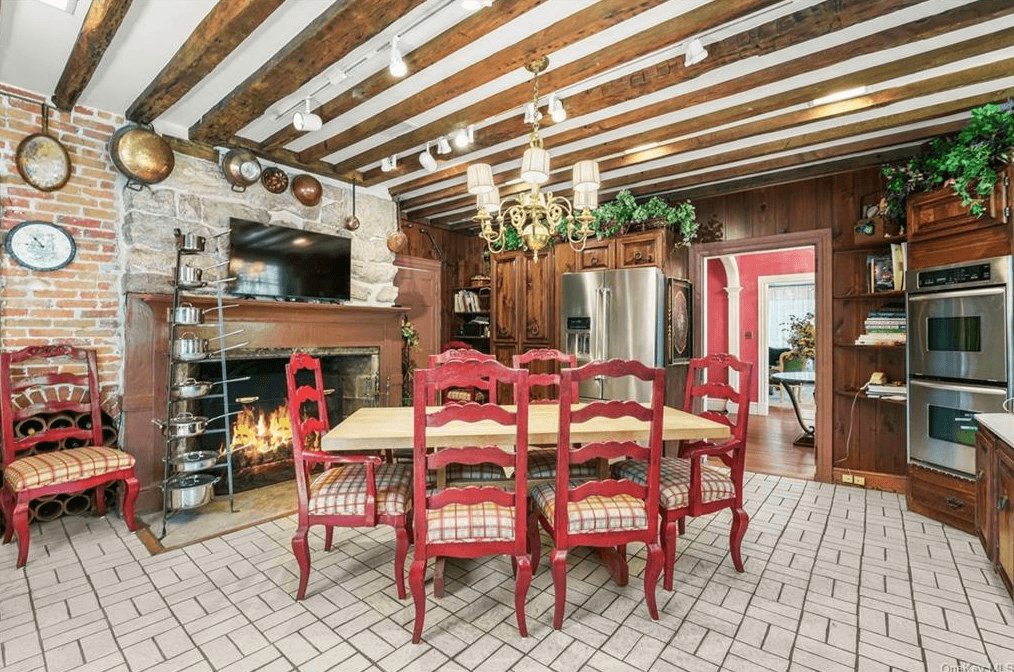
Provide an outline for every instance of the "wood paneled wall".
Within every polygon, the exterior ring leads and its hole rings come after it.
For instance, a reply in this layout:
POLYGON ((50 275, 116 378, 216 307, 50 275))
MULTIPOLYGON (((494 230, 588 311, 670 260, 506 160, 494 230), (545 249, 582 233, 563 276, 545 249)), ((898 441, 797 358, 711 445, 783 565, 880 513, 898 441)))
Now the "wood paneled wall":
POLYGON ((406 234, 408 241, 401 254, 443 261, 442 285, 441 344, 453 339, 452 332, 455 321, 453 313, 453 294, 457 288, 470 284, 469 279, 478 274, 489 274, 488 266, 484 262, 482 253, 485 248, 485 242, 477 236, 452 231, 402 219, 401 230, 406 234))

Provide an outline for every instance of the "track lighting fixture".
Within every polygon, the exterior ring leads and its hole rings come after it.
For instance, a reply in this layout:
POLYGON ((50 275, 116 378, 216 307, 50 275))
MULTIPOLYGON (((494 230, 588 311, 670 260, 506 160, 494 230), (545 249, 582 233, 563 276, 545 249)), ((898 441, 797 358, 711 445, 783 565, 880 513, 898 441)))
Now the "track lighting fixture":
POLYGON ((548 102, 548 112, 555 123, 563 122, 567 118, 567 114, 562 102, 558 97, 556 93, 552 93, 549 97, 548 102))
POLYGON ((430 143, 427 143, 425 150, 419 154, 419 162, 423 169, 430 173, 437 171, 437 162, 430 152, 430 143))
POLYGON ((542 119, 542 115, 537 108, 534 102, 525 103, 524 110, 524 123, 531 125, 542 119))
POLYGON ((303 132, 311 132, 320 130, 322 127, 322 120, 320 116, 311 112, 311 100, 308 96, 305 100, 304 110, 294 112, 292 119, 292 124, 295 130, 303 132))
POLYGON ((395 35, 392 39, 389 69, 391 75, 399 78, 404 76, 408 73, 408 68, 403 58, 398 46, 399 36, 395 35))
POLYGON ((437 142, 437 150, 438 154, 443 155, 451 153, 452 149, 450 144, 447 138, 442 136, 437 142))
POLYGON ((468 147, 470 143, 469 135, 470 135, 466 129, 458 129, 453 135, 454 145, 460 149, 464 149, 468 147))
POLYGON ((397 155, 395 154, 388 157, 383 158, 381 164, 381 170, 386 173, 395 170, 397 167, 397 155))
POLYGON ((708 55, 708 53, 701 42, 700 38, 694 38, 687 44, 685 58, 685 66, 689 67, 703 61, 708 55))

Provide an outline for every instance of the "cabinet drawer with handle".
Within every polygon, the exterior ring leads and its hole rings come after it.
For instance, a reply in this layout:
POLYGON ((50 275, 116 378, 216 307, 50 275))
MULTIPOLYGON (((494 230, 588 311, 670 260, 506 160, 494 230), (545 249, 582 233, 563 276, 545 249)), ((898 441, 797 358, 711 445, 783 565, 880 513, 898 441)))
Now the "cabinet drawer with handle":
POLYGON ((975 482, 947 475, 939 472, 910 465, 909 478, 909 490, 911 499, 917 502, 923 507, 940 514, 942 520, 967 531, 974 531, 976 501, 975 482))

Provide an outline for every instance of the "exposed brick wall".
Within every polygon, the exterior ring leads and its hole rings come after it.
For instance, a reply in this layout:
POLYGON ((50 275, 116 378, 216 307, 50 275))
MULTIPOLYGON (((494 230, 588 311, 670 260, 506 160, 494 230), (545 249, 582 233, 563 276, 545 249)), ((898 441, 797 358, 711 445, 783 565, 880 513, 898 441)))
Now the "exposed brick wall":
POLYGON ((59 224, 71 234, 77 244, 77 256, 67 268, 52 272, 36 272, 17 265, 5 252, 0 258, 0 349, 15 349, 34 344, 63 343, 96 349, 105 408, 116 414, 120 395, 120 369, 122 352, 120 234, 115 171, 105 146, 113 132, 124 123, 120 116, 79 106, 70 113, 50 109, 49 132, 63 144, 71 157, 71 176, 64 188, 51 192, 40 192, 24 182, 16 169, 15 154, 22 139, 41 130, 41 107, 3 94, 9 92, 41 101, 39 95, 0 84, 0 229, 3 235, 23 220, 41 220, 59 224))

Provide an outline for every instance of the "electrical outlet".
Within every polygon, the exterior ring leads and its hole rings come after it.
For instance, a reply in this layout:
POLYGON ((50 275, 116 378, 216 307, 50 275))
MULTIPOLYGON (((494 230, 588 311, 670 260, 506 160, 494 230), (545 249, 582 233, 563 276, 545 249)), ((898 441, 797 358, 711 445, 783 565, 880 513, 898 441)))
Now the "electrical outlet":
POLYGON ((853 483, 854 480, 852 474, 848 473, 844 473, 841 477, 841 481, 844 483, 849 484, 853 483))
POLYGON ((865 478, 861 476, 855 476, 853 480, 854 484, 858 486, 865 486, 865 478))

